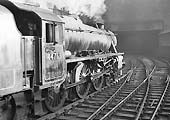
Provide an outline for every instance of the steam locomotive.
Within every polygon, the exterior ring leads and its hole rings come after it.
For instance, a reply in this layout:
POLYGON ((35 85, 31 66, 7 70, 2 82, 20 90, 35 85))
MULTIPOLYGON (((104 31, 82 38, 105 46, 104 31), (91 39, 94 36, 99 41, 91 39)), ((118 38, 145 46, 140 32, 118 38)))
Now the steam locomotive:
POLYGON ((25 120, 46 114, 50 112, 54 112, 60 109, 66 100, 72 100, 76 98, 85 98, 91 89, 98 90, 104 85, 109 85, 114 79, 114 75, 121 69, 122 65, 123 53, 118 53, 116 49, 117 42, 115 34, 110 31, 103 29, 103 24, 96 24, 97 28, 83 24, 79 18, 72 16, 56 15, 55 13, 42 9, 35 5, 31 5, 11 2, 7 0, 0 0, 0 24, 1 28, 0 33, 0 112, 0 120, 11 120, 15 119, 20 120, 25 120))

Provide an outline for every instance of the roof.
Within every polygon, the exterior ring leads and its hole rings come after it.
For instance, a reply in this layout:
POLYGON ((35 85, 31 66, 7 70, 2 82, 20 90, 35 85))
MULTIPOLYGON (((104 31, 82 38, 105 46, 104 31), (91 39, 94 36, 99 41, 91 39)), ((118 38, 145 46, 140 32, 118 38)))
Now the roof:
POLYGON ((19 7, 17 8, 27 11, 31 11, 37 14, 41 19, 46 20, 59 22, 63 22, 58 16, 51 12, 47 10, 43 9, 33 6, 28 5, 21 3, 14 3, 13 4, 17 6, 15 7, 19 7))

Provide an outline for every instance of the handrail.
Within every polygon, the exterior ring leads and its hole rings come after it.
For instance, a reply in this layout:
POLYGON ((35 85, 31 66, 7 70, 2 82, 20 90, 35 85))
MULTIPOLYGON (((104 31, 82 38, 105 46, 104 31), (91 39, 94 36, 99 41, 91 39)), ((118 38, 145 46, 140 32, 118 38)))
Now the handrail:
POLYGON ((140 84, 137 88, 136 88, 125 98, 118 104, 113 108, 104 116, 99 120, 102 120, 106 119, 107 115, 108 116, 114 111, 121 105, 128 100, 128 98, 136 92, 149 78, 150 80, 150 78, 156 67, 154 67, 149 75, 149 77, 148 75, 146 79, 145 77, 145 80, 141 83, 140 84))
POLYGON ((110 100, 111 102, 116 95, 122 88, 125 84, 131 77, 134 70, 135 68, 136 70, 136 67, 132 69, 133 70, 128 71, 127 75, 128 73, 128 75, 125 81, 124 82, 119 88, 107 101, 99 108, 89 117, 88 118, 87 120, 91 120, 95 118, 95 116, 101 112, 104 108, 106 106, 110 103, 110 100))

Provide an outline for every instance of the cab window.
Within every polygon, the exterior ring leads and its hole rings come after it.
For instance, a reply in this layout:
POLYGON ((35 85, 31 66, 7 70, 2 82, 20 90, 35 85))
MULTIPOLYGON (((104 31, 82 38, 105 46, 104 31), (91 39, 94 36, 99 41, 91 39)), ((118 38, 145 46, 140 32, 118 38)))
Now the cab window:
POLYGON ((55 41, 59 43, 60 43, 60 37, 59 33, 60 33, 59 25, 55 25, 55 41))
POLYGON ((54 42, 54 37, 53 30, 54 32, 53 28, 54 30, 54 25, 52 24, 46 23, 46 43, 50 43, 54 42))
POLYGON ((56 24, 55 27, 55 38, 56 42, 58 42, 60 44, 64 43, 63 42, 63 31, 62 24, 56 24))
POLYGON ((53 42, 60 44, 64 43, 63 42, 63 31, 62 24, 52 24, 46 23, 46 43, 55 43, 53 42))

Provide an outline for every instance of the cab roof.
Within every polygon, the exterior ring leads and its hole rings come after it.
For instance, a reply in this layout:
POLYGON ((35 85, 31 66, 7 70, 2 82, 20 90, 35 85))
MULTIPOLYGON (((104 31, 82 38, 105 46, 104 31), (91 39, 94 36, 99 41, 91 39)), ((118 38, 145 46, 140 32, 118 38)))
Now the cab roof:
POLYGON ((52 12, 49 11, 41 8, 29 5, 21 3, 18 3, 14 2, 13 4, 20 9, 27 11, 30 11, 35 13, 43 20, 45 20, 57 22, 63 22, 59 17, 52 12))

